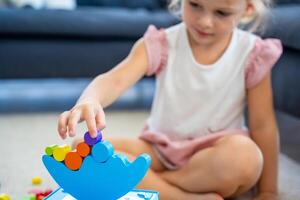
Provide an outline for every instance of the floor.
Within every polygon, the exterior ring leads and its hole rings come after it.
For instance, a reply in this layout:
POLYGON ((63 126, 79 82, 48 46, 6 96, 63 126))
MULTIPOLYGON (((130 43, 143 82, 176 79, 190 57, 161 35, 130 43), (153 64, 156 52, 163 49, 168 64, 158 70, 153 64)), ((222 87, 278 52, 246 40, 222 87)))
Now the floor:
MULTIPOLYGON (((62 141, 58 136, 56 129, 57 123, 58 113, 40 113, 38 114, 22 114, 0 115, 0 134, 1 138, 0 143, 0 193, 4 192, 10 194, 13 199, 18 199, 32 189, 54 189, 57 187, 43 166, 41 159, 45 146, 52 144, 70 144, 71 140, 62 141), (41 186, 31 186, 31 179, 35 176, 40 176, 44 179, 41 186)), ((104 135, 113 136, 121 136, 134 137, 139 133, 143 126, 143 124, 149 113, 145 111, 139 111, 131 112, 127 111, 117 112, 107 112, 107 127, 104 132, 104 135)), ((280 160, 280 189, 282 200, 292 200, 299 199, 300 193, 300 165, 281 153, 280 160)), ((79 124, 77 133, 80 138, 85 131, 85 124, 79 124)))
POLYGON ((277 111, 276 114, 277 121, 279 129, 280 136, 281 150, 283 152, 291 158, 300 163, 300 147, 299 149, 300 141, 300 121, 299 117, 294 117, 288 114, 283 112, 277 111))

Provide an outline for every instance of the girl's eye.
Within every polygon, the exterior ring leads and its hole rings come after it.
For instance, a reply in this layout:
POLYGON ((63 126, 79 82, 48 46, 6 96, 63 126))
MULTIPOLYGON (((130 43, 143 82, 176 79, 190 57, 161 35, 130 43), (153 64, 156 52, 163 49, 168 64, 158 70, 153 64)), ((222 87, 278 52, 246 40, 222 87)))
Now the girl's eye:
POLYGON ((232 14, 227 12, 221 11, 216 11, 216 14, 219 16, 223 17, 227 17, 231 15, 232 14))
POLYGON ((196 2, 190 1, 189 0, 189 4, 193 7, 198 7, 198 4, 196 2))

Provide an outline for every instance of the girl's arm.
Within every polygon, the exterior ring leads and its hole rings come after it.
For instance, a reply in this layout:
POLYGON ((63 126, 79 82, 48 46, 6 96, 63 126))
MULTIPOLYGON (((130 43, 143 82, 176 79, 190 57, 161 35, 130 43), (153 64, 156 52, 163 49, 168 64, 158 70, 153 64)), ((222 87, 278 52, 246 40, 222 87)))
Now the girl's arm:
POLYGON ((275 199, 278 194, 278 190, 277 186, 278 182, 278 166, 279 144, 279 136, 273 107, 273 103, 271 81, 271 77, 270 73, 256 86, 248 90, 247 95, 248 106, 249 114, 249 126, 252 139, 254 140, 261 150, 263 154, 264 160, 264 165, 262 174, 258 184, 258 189, 259 195, 264 196, 274 196, 269 199, 275 199))
POLYGON ((89 132, 94 137, 96 137, 97 129, 103 129, 105 126, 105 117, 103 109, 114 102, 122 93, 145 75, 147 71, 148 61, 145 44, 143 39, 138 40, 129 54, 121 63, 119 63, 116 67, 109 71, 96 77, 87 87, 82 94, 75 105, 72 109, 61 114, 59 118, 58 127, 58 132, 63 139, 67 137, 67 132, 69 132, 69 136, 75 136, 75 128, 78 122, 86 121, 89 132))
POLYGON ((84 91, 79 99, 77 103, 84 101, 91 98, 97 100, 104 108, 108 106, 114 102, 123 92, 135 83, 145 75, 147 68, 147 55, 145 45, 143 39, 139 39, 133 47, 129 55, 120 63, 116 67, 109 71, 96 77, 88 86, 84 91))

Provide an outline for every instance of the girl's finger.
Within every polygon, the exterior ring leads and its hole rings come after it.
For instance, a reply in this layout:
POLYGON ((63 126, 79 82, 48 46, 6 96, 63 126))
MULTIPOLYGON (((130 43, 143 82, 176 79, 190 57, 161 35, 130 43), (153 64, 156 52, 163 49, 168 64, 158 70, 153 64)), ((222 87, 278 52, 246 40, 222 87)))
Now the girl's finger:
POLYGON ((105 114, 104 113, 102 109, 98 111, 96 115, 96 125, 98 130, 101 130, 105 128, 106 124, 105 114))
POLYGON ((57 127, 60 137, 63 139, 67 138, 66 137, 67 129, 67 125, 68 119, 70 112, 68 111, 66 111, 62 113, 59 118, 58 123, 58 129, 57 127))
POLYGON ((85 118, 88 129, 91 136, 91 137, 96 138, 97 136, 97 130, 95 116, 94 112, 89 109, 87 109, 84 114, 84 118, 85 118))
POLYGON ((81 111, 74 111, 72 112, 71 112, 68 122, 68 127, 69 135, 70 137, 74 137, 75 135, 76 130, 76 126, 80 120, 81 116, 81 111))

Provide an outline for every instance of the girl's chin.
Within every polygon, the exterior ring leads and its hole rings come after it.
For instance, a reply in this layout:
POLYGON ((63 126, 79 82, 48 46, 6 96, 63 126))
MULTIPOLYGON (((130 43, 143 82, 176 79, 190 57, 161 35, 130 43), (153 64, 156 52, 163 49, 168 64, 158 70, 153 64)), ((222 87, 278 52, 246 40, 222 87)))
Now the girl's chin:
POLYGON ((213 37, 200 37, 196 35, 193 39, 196 44, 201 45, 208 45, 213 43, 213 37))

